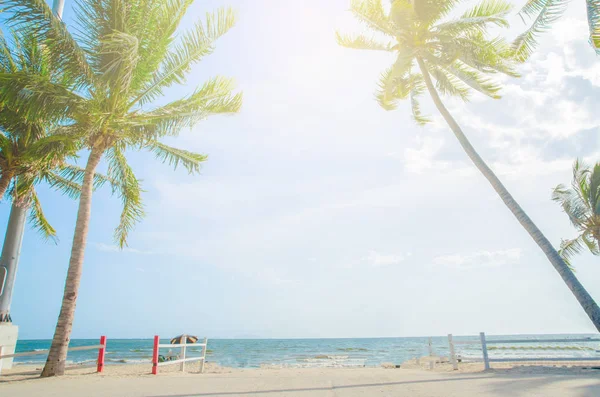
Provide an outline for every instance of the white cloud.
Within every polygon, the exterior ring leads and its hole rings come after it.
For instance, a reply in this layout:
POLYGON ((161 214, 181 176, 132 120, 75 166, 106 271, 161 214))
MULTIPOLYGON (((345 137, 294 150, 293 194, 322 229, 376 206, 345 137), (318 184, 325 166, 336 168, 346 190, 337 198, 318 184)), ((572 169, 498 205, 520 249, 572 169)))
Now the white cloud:
POLYGON ((502 266, 502 265, 513 264, 519 261, 521 256, 521 249, 517 248, 513 248, 511 249, 492 251, 488 251, 484 250, 466 254, 454 254, 435 257, 432 264, 459 269, 467 269, 502 266))
POLYGON ((398 264, 404 261, 410 257, 411 253, 400 254, 396 255, 392 254, 384 254, 374 251, 370 251, 368 255, 362 258, 362 261, 368 264, 373 267, 384 267, 398 264))

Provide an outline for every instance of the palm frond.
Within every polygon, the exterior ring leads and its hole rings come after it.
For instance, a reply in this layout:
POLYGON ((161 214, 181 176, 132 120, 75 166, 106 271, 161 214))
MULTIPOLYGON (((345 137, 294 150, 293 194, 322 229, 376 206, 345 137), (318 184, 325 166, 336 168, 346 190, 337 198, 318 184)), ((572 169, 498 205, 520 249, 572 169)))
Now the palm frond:
MULTIPOLYGON (((80 185, 82 184, 85 172, 83 168, 79 167, 69 164, 65 164, 54 170, 54 172, 62 177, 67 179, 80 185)), ((114 183, 109 177, 100 173, 96 172, 94 175, 94 180, 93 185, 95 189, 101 188, 105 184, 107 183, 111 185, 114 183)))
POLYGON ((551 24, 560 18, 565 12, 568 2, 563 0, 528 0, 519 13, 525 22, 525 17, 535 17, 530 27, 524 32, 517 37, 513 43, 516 59, 523 62, 529 58, 537 46, 537 37, 550 28, 551 24))
POLYGON ((439 24, 434 27, 436 31, 444 34, 453 35, 457 35, 468 32, 483 32, 491 26, 494 25, 505 28, 509 26, 506 16, 512 8, 512 5, 502 0, 485 0, 478 3, 474 7, 467 11, 458 19, 439 24))
POLYGON ((424 125, 432 121, 428 116, 423 116, 418 98, 421 94, 418 88, 414 88, 410 92, 410 97, 412 114, 413 118, 418 125, 424 125))
POLYGON ((395 0, 395 4, 397 2, 411 3, 413 5, 415 12, 419 18, 426 26, 430 26, 448 15, 451 11, 461 0, 395 0))
POLYGON ((120 222, 115 231, 115 239, 121 249, 127 245, 127 238, 129 233, 139 221, 143 218, 144 214, 143 206, 141 198, 141 189, 140 182, 134 174, 132 169, 127 163, 126 158, 120 147, 113 147, 107 151, 106 157, 109 165, 108 170, 108 177, 114 181, 113 188, 113 192, 118 193, 122 201, 123 206, 120 218, 120 222))
POLYGON ((572 257, 582 252, 583 248, 583 238, 581 234, 578 238, 567 240, 562 240, 560 246, 558 253, 566 264, 573 270, 574 270, 573 266, 571 262, 572 257))
POLYGON ((189 31, 184 34, 179 44, 173 47, 166 55, 152 81, 145 85, 139 94, 129 103, 130 108, 137 104, 144 104, 150 102, 163 94, 163 90, 171 85, 184 83, 186 75, 190 70, 192 65, 199 61, 204 57, 212 53, 215 41, 226 33, 235 25, 236 17, 235 12, 230 9, 220 9, 213 14, 207 13, 205 23, 199 22, 189 31))
POLYGON ((443 53, 450 54, 456 54, 456 58, 466 65, 474 69, 487 74, 501 73, 513 77, 521 77, 515 67, 513 47, 509 44, 501 37, 497 37, 490 39, 486 39, 480 32, 466 35, 448 40, 444 40, 441 44, 443 53))
POLYGON ((49 48, 49 54, 53 71, 65 77, 65 81, 70 81, 77 88, 93 86, 95 81, 95 75, 87 61, 86 54, 69 32, 63 22, 55 16, 45 0, 3 0, 4 10, 8 12, 8 25, 17 30, 29 30, 33 32, 38 41, 49 48))
POLYGON ((587 220, 588 215, 588 207, 585 201, 572 189, 568 189, 563 185, 559 185, 552 191, 552 200, 558 203, 569 218, 574 227, 581 228, 587 220))
POLYGON ((586 0, 586 6, 588 23, 590 35, 590 43, 595 50, 596 54, 600 55, 600 0, 586 0))
POLYGON ((21 155, 23 160, 31 164, 36 164, 40 167, 51 168, 58 166, 64 161, 66 157, 74 157, 79 149, 81 149, 81 143, 76 139, 69 135, 62 135, 54 134, 39 138, 25 149, 21 155))
POLYGON ((139 46, 138 50, 139 58, 136 69, 136 73, 131 84, 132 92, 139 93, 154 77, 176 37, 175 33, 181 21, 193 0, 170 0, 154 6, 149 2, 144 3, 144 7, 137 7, 130 13, 129 19, 135 28, 135 36, 139 38, 139 46))
POLYGON ((36 193, 35 189, 31 189, 30 196, 30 202, 31 200, 30 208, 29 221, 31 225, 34 229, 37 229, 41 236, 46 239, 51 239, 54 243, 58 244, 58 239, 56 236, 56 231, 51 225, 46 218, 42 208, 41 203, 36 193))
POLYGON ((78 199, 80 195, 81 191, 81 184, 76 181, 76 180, 63 177, 63 176, 56 172, 48 172, 43 175, 43 179, 47 182, 50 187, 73 199, 78 199))
POLYGON ((2 31, 0 28, 0 73, 4 73, 17 72, 18 70, 15 60, 13 59, 13 55, 10 47, 4 36, 2 31))
POLYGON ((126 121, 131 125, 130 129, 134 134, 138 143, 145 140, 154 140, 161 136, 178 134, 181 128, 187 128, 191 127, 201 120, 211 115, 218 114, 230 114, 238 112, 242 103, 242 93, 233 94, 234 80, 217 77, 208 81, 187 98, 174 101, 153 111, 136 114, 126 121))
POLYGON ((454 64, 445 68, 447 71, 455 76, 468 86, 483 94, 495 99, 500 99, 499 91, 501 90, 501 86, 497 83, 490 79, 480 72, 474 69, 472 69, 459 62, 455 62, 454 64))
POLYGON ((381 0, 352 0, 350 9, 356 17, 370 28, 374 30, 394 38, 396 34, 396 29, 394 24, 389 18, 385 11, 381 0))
POLYGON ((584 243, 588 249, 592 254, 596 256, 600 256, 600 248, 598 240, 593 236, 592 236, 590 232, 586 232, 582 234, 582 239, 584 243))
MULTIPOLYGON (((139 59, 138 50, 138 40, 135 36, 122 32, 116 31, 102 37, 101 46, 102 63, 99 70, 103 82, 111 90, 110 95, 112 100, 116 103, 121 97, 123 93, 128 93, 130 85, 135 74, 135 68, 139 59)), ((130 98, 124 98, 125 101, 130 98)))
POLYGON ((353 35, 355 36, 344 35, 339 32, 336 32, 336 39, 338 44, 344 47, 355 49, 371 50, 388 51, 392 51, 393 44, 391 42, 383 43, 372 37, 368 37, 364 35, 353 35))
POLYGON ((436 86, 439 92, 445 95, 458 97, 464 101, 468 100, 470 92, 469 87, 465 86, 465 84, 450 71, 440 67, 430 67, 429 71, 431 75, 436 81, 436 86))
POLYGON ((191 174, 200 172, 201 163, 207 160, 208 156, 169 146, 157 141, 151 141, 143 147, 148 149, 155 154, 156 158, 165 163, 165 162, 172 166, 175 170, 180 164, 191 174))
POLYGON ((76 116, 84 113, 85 100, 77 94, 62 85, 51 82, 47 76, 19 72, 17 73, 0 73, 0 103, 9 103, 11 107, 18 109, 24 118, 31 119, 53 121, 76 116))

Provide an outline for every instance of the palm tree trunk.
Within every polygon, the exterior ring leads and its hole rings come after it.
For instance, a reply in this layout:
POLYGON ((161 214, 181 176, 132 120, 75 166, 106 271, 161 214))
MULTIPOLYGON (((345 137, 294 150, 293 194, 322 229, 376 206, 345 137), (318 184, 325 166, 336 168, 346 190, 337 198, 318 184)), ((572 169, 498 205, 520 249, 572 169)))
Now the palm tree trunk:
POLYGON ((4 171, 0 177, 0 199, 2 199, 8 187, 14 176, 14 172, 10 171, 4 171))
POLYGON ((508 208, 541 249, 572 292, 593 323, 600 332, 600 308, 572 272, 551 244, 512 196, 494 173, 483 160, 476 151, 462 131, 460 127, 443 104, 433 84, 427 68, 422 59, 418 58, 418 63, 422 73, 429 92, 437 108, 444 118, 470 159, 492 186, 508 208))
POLYGON ((69 266, 65 286, 61 309, 48 357, 41 375, 43 377, 64 375, 67 350, 69 345, 80 282, 81 278, 91 210, 94 174, 104 151, 98 148, 93 148, 88 159, 83 179, 75 230, 69 266))

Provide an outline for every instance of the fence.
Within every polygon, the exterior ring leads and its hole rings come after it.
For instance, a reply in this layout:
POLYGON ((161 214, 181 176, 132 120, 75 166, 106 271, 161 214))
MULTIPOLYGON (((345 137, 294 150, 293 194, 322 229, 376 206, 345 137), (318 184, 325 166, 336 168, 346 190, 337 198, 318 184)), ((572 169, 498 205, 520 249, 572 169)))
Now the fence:
MULTIPOLYGON (((68 351, 76 351, 91 350, 98 349, 97 372, 103 372, 104 366, 105 357, 107 341, 106 336, 101 336, 100 340, 100 344, 96 345, 86 346, 81 346, 69 348, 68 351)), ((26 356, 43 355, 47 354, 50 350, 41 350, 25 352, 9 354, 3 355, 3 346, 0 346, 0 375, 2 371, 2 367, 3 359, 7 358, 22 357, 26 356)))
POLYGON ((203 343, 199 344, 198 343, 190 344, 186 344, 186 338, 183 338, 183 343, 179 344, 160 344, 160 340, 159 336, 154 336, 154 344, 152 360, 152 374, 156 375, 158 372, 158 367, 180 363, 180 370, 185 372, 185 363, 193 361, 201 361, 200 370, 201 374, 203 371, 206 357, 207 343, 207 338, 204 338, 203 343), (180 346, 181 350, 180 359, 174 360, 159 362, 159 352, 160 348, 175 348, 180 346), (202 355, 199 357, 192 357, 186 358, 186 346, 194 346, 192 347, 201 346, 202 348, 202 355))
MULTIPOLYGON (((532 357, 510 358, 497 358, 489 357, 488 349, 488 345, 503 344, 521 344, 544 343, 564 343, 568 342, 587 343, 600 342, 600 338, 581 338, 559 339, 495 339, 487 340, 484 332, 481 332, 478 340, 468 340, 454 341, 452 333, 448 335, 448 342, 450 354, 450 360, 454 370, 458 370, 458 358, 456 352, 455 345, 470 345, 481 344, 482 360, 474 360, 477 361, 483 361, 485 370, 491 369, 490 363, 495 362, 555 362, 566 361, 570 362, 583 361, 600 361, 600 356, 592 357, 532 357)), ((431 352, 431 338, 429 341, 431 352)))

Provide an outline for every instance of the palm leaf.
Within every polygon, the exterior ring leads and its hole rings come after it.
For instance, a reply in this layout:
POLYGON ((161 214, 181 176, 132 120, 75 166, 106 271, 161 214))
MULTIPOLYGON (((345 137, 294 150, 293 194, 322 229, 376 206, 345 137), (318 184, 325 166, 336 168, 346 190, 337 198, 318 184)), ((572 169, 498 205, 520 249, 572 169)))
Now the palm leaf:
POLYGON ((3 0, 4 10, 9 12, 8 25, 17 30, 25 29, 33 32, 39 42, 43 42, 49 49, 48 53, 51 59, 52 70, 56 73, 67 76, 67 80, 72 82, 78 88, 94 85, 95 76, 88 62, 84 51, 71 35, 62 21, 55 16, 45 0, 3 0))
POLYGON ((385 11, 381 0, 352 0, 350 9, 356 17, 370 28, 374 30, 389 36, 394 37, 396 36, 396 29, 394 23, 390 21, 385 11))
POLYGON ((51 239, 54 243, 58 244, 58 239, 56 236, 56 232, 55 230, 48 221, 45 216, 39 199, 35 190, 32 188, 30 192, 30 196, 31 204, 30 208, 29 221, 32 227, 38 230, 42 237, 46 239, 51 239))
POLYGON ((458 19, 436 25, 435 30, 441 33, 451 35, 457 35, 468 32, 483 32, 492 25, 494 25, 505 28, 509 26, 506 16, 512 8, 512 5, 502 0, 486 0, 479 3, 465 13, 458 19))
POLYGON ((600 55, 600 0, 586 0, 587 17, 588 21, 590 36, 590 42, 592 46, 595 50, 598 55, 600 55))
POLYGON ((127 120, 136 142, 151 140, 167 135, 176 135, 183 128, 189 128, 208 116, 216 114, 230 114, 238 112, 242 103, 242 97, 240 93, 233 95, 232 90, 234 85, 233 80, 217 77, 207 82, 187 98, 174 101, 150 112, 136 114, 127 120))
POLYGON ((531 26, 524 32, 517 37, 513 43, 516 58, 523 62, 529 58, 537 46, 537 37, 542 33, 549 29, 551 25, 563 15, 569 2, 562 0, 528 0, 524 7, 521 9, 520 14, 525 22, 525 17, 535 17, 531 26))
POLYGON ((572 257, 580 253, 583 249, 583 238, 581 234, 578 238, 567 240, 562 240, 558 253, 566 264, 573 270, 575 270, 571 262, 572 257))
POLYGON ((202 162, 206 161, 208 156, 176 148, 171 147, 157 141, 152 141, 145 145, 145 147, 155 154, 156 158, 163 162, 165 162, 172 166, 176 169, 181 164, 190 174, 199 173, 202 162))
POLYGON ((120 222, 115 231, 115 239, 121 249, 127 245, 127 238, 129 233, 139 221, 143 218, 144 214, 143 206, 141 198, 141 189, 140 182, 135 176, 131 168, 127 163, 126 158, 121 148, 113 147, 107 151, 106 157, 109 165, 108 170, 108 177, 114 181, 113 188, 113 192, 117 193, 121 198, 123 207, 120 218, 120 222))
POLYGON ((336 31, 336 39, 338 44, 344 47, 355 49, 373 50, 386 51, 392 51, 393 44, 391 42, 383 43, 379 41, 374 38, 361 35, 350 36, 348 35, 344 35, 336 31))
POLYGON ((129 104, 130 107, 138 104, 144 104, 153 100, 163 93, 163 89, 172 85, 184 83, 186 74, 190 71, 191 66, 214 51, 214 42, 226 33, 235 25, 236 17, 234 11, 230 9, 220 9, 214 14, 207 13, 205 23, 199 22, 189 31, 184 34, 180 43, 167 52, 155 76, 129 104))

